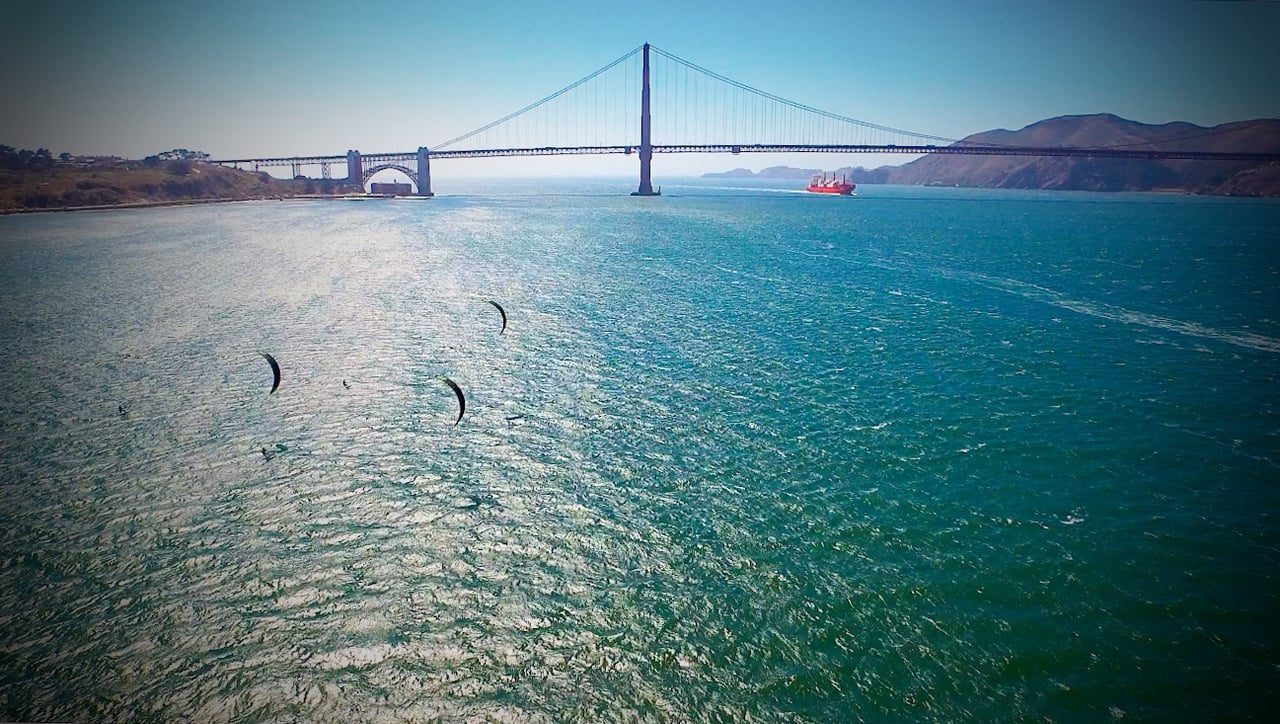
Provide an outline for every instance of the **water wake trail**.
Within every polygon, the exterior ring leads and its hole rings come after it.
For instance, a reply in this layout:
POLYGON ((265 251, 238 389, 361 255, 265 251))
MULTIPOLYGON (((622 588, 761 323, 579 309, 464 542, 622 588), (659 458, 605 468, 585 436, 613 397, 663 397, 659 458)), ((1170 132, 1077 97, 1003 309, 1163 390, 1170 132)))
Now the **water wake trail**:
POLYGON ((1144 326, 1198 338, 1214 340, 1269 353, 1280 353, 1280 339, 1252 332, 1224 330, 1200 324, 1142 312, 1104 303, 1073 299, 1061 292, 1034 284, 1013 279, 939 268, 938 273, 944 277, 970 280, 988 288, 1009 293, 1023 298, 1041 302, 1086 315, 1113 321, 1144 326))

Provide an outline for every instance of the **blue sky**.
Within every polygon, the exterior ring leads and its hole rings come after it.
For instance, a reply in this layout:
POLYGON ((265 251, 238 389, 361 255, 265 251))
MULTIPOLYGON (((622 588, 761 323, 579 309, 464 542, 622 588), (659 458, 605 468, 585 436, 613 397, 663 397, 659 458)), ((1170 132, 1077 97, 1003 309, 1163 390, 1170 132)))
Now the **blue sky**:
MULTIPOLYGON (((0 46, 8 53, 5 112, 0 115, 0 144, 133 158, 177 147, 203 150, 221 157, 411 150, 472 130, 572 82, 646 41, 741 82, 816 107, 871 122, 954 138, 993 128, 1016 128, 1056 115, 1108 112, 1150 124, 1181 120, 1207 125, 1280 114, 1280 3, 1219 0, 1128 0, 947 2, 940 0, 797 2, 596 1, 590 2, 269 2, 107 2, 0 0, 0 46)), ((572 159, 513 159, 455 164, 459 173, 633 173, 635 157, 572 159)), ((787 164, 835 167, 814 157, 664 156, 654 174, 787 164)), ((847 156, 834 161, 869 166, 906 159, 847 156)))

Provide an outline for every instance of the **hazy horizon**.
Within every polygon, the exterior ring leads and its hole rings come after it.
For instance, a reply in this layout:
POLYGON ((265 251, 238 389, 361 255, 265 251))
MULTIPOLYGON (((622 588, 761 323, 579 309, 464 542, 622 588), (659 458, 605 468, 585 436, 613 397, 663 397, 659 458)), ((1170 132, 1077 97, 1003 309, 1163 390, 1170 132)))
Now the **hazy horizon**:
MULTIPOLYGON (((880 125, 953 139, 997 128, 1016 129, 1046 118, 1106 112, 1149 125, 1182 120, 1204 126, 1280 115, 1280 75, 1257 71, 1280 66, 1280 49, 1271 40, 1280 29, 1280 3, 1163 0, 1061 5, 1001 1, 959 6, 939 0, 822 6, 796 24, 794 9, 764 2, 649 3, 638 28, 635 5, 609 2, 538 4, 496 2, 478 6, 389 2, 366 8, 339 3, 135 3, 126 8, 71 0, 52 4, 11 3, 0 7, 0 38, 15 56, 34 61, 10 80, 11 111, 0 118, 0 144, 76 154, 139 158, 173 148, 199 149, 216 157, 276 157, 402 151, 435 144, 481 126, 562 88, 646 41, 746 85, 816 108, 880 125)), ((677 175, 784 165, 818 168, 900 165, 912 157, 802 154, 726 158, 671 154, 655 158, 654 172, 677 175)), ((635 156, 496 159, 491 166, 471 158, 455 172, 465 176, 509 173, 634 174, 635 156)))

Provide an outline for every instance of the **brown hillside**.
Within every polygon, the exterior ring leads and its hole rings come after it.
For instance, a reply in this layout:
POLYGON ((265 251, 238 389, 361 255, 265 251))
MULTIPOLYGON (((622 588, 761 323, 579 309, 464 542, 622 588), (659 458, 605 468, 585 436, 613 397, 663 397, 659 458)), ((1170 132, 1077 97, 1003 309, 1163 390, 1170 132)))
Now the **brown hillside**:
MULTIPOLYGON (((1262 196, 1280 196, 1280 171, 1256 163, 1177 160, 1161 161, 1147 160, 1004 156, 936 156, 927 156, 899 167, 886 167, 886 183, 916 185, 940 185, 996 188, 1116 191, 1179 190, 1196 193, 1262 196)), ((1183 122, 1154 125, 1138 123, 1109 114, 1066 116, 1037 122, 1017 131, 1000 129, 973 134, 958 143, 1037 146, 1149 148, 1175 150, 1280 152, 1280 119, 1262 119, 1224 124, 1210 128, 1183 122)))
POLYGON ((271 198, 310 193, 305 183, 278 179, 261 172, 253 172, 194 162, 176 162, 149 166, 140 162, 124 162, 100 168, 85 168, 72 165, 56 165, 46 168, 16 170, 0 169, 0 212, 36 209, 52 209, 212 200, 245 200, 271 198))

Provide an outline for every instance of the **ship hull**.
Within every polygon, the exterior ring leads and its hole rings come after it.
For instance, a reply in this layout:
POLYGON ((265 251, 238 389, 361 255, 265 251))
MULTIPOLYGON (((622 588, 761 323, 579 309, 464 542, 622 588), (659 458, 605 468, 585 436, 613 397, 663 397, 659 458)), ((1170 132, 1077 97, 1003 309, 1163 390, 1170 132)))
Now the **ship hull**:
POLYGON ((813 175, 807 188, 807 192, 842 195, 851 195, 857 185, 842 175, 837 177, 828 178, 825 173, 818 173, 813 175))
POLYGON ((811 185, 807 187, 807 192, 845 195, 852 195, 854 189, 854 185, 850 184, 835 186, 817 186, 811 185))

